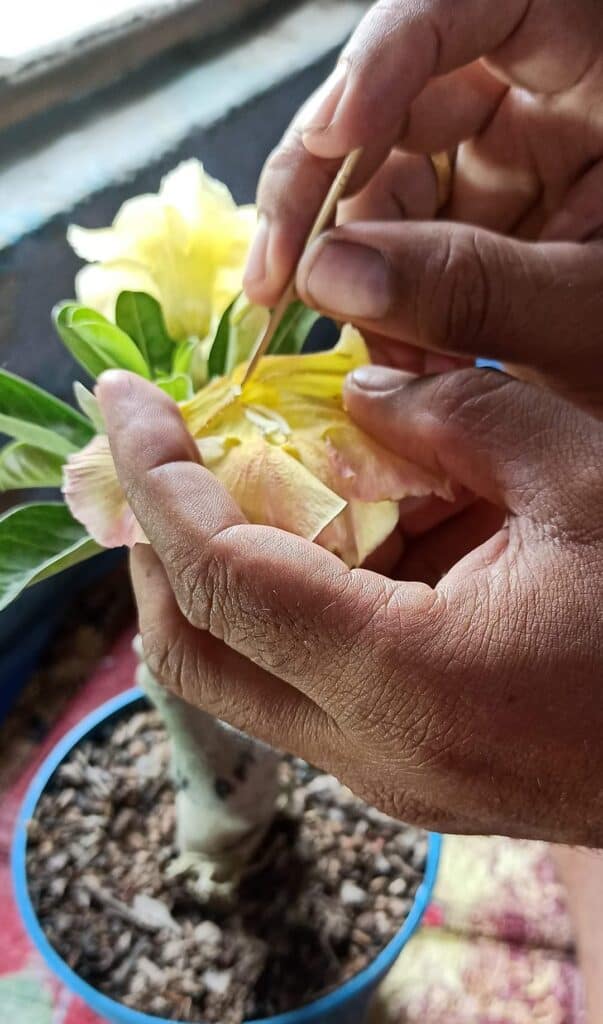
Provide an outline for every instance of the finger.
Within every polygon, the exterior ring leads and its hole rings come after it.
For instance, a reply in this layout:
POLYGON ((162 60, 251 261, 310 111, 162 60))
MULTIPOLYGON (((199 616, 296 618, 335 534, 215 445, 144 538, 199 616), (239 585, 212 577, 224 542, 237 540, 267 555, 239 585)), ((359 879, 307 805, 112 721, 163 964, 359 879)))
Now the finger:
MULTIPOLYGON (((600 57, 603 17, 598 3, 550 5, 549 0, 512 0, 494 5, 488 0, 466 0, 462 4, 441 0, 427 0, 419 6, 409 0, 381 0, 372 7, 353 36, 332 76, 307 106, 268 163, 258 192, 258 207, 265 217, 261 234, 252 250, 251 272, 244 283, 251 298, 256 302, 274 303, 290 277, 325 194, 343 157, 357 147, 363 147, 363 160, 354 187, 365 184, 406 130, 412 105, 431 80, 489 55, 489 67, 501 78, 537 92, 558 93, 580 81, 600 57), (332 162, 320 167, 314 158, 332 162)), ((434 114, 434 104, 423 112, 428 121, 434 114)), ((434 117, 441 122, 441 107, 436 108, 434 117)), ((413 134, 418 134, 418 121, 414 121, 413 134)))
POLYGON ((484 131, 496 112, 508 90, 508 84, 495 77, 481 60, 450 73, 431 79, 417 97, 411 106, 407 125, 399 143, 407 151, 426 154, 452 150, 468 138, 479 135, 484 131))
MULTIPOLYGON (((248 525, 220 483, 199 464, 181 461, 185 450, 184 428, 176 406, 166 410, 166 399, 152 384, 130 374, 112 372, 102 376, 97 389, 120 482, 130 505, 164 567, 180 609, 192 626, 209 633, 263 668, 299 689, 327 712, 361 698, 371 674, 380 675, 373 657, 393 601, 399 608, 399 635, 409 658, 420 636, 423 650, 430 650, 423 634, 433 628, 434 594, 426 587, 410 585, 403 587, 365 570, 350 571, 335 556, 302 539, 271 528, 248 525)), ((369 685, 384 686, 384 680, 376 677, 369 685)))
POLYGON ((388 338, 365 329, 364 337, 369 349, 373 363, 400 370, 413 375, 420 375, 446 372, 468 366, 474 365, 474 359, 464 357, 447 355, 427 350, 422 350, 411 344, 392 338, 388 338))
POLYGON ((545 224, 541 236, 542 240, 547 242, 564 241, 586 241, 594 237, 600 239, 603 229, 603 204, 600 199, 603 194, 603 160, 599 160, 590 170, 577 181, 567 194, 560 209, 545 224))
POLYGON ((337 223, 344 224, 360 220, 383 221, 394 221, 402 219, 427 220, 434 218, 438 210, 438 183, 433 164, 429 156, 393 151, 369 181, 355 196, 340 203, 337 223))
POLYGON ((345 397, 349 412, 360 426, 387 447, 449 477, 477 495, 540 527, 571 531, 573 522, 594 523, 599 513, 596 496, 602 490, 595 453, 601 446, 597 423, 551 395, 495 371, 470 369, 435 377, 411 380, 393 370, 367 366, 355 372, 347 382, 345 397))
POLYGON ((139 623, 146 663, 158 680, 184 700, 264 742, 305 758, 318 765, 327 767, 328 753, 338 749, 338 731, 328 716, 307 697, 257 666, 208 633, 195 629, 181 613, 160 559, 148 545, 138 545, 131 554, 131 576, 139 614, 139 623))
POLYGON ((526 0, 511 0, 503 5, 486 4, 481 0, 467 0, 461 5, 451 5, 443 0, 430 0, 422 5, 419 14, 415 4, 403 0, 396 4, 383 0, 374 5, 365 16, 344 51, 338 74, 330 88, 310 110, 303 127, 305 145, 313 154, 326 158, 341 157, 360 145, 370 149, 378 138, 393 146, 405 127, 411 104, 431 78, 467 64, 498 47, 511 36, 526 12, 526 0))
POLYGON ((362 21, 332 75, 308 101, 266 163, 258 188, 259 228, 250 253, 244 281, 245 291, 252 301, 269 305, 274 304, 291 276, 317 214, 344 156, 359 146, 364 149, 361 163, 348 190, 352 193, 366 184, 404 132, 411 103, 433 76, 477 58, 506 39, 525 12, 526 0, 511 0, 485 15, 483 0, 467 0, 462 17, 441 0, 431 0, 422 16, 417 18, 413 6, 402 1, 398 7, 378 2, 362 21))
POLYGON ((401 339, 406 343, 448 354, 486 357, 534 369, 561 392, 588 402, 598 400, 600 389, 600 325, 603 307, 600 283, 603 266, 603 250, 597 245, 525 243, 477 228, 449 223, 405 223, 394 224, 372 223, 347 225, 327 233, 304 254, 297 275, 298 292, 304 301, 339 320, 351 320, 367 331, 401 339))
POLYGON ((434 588, 448 571, 466 555, 480 546, 496 534, 502 527, 505 515, 504 510, 485 501, 473 501, 468 507, 433 528, 408 544, 396 570, 398 577, 403 580, 418 580, 434 588))

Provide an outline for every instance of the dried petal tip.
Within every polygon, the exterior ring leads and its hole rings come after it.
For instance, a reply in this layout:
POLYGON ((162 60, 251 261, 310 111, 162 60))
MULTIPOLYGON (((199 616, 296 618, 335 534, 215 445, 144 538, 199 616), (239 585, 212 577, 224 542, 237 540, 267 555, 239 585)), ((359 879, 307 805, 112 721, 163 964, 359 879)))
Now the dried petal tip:
POLYGON ((124 546, 132 547, 137 543, 147 541, 127 502, 118 480, 107 437, 99 434, 85 448, 69 457, 64 468, 64 481, 62 491, 67 505, 75 518, 85 525, 91 537, 102 546, 109 548, 124 546))

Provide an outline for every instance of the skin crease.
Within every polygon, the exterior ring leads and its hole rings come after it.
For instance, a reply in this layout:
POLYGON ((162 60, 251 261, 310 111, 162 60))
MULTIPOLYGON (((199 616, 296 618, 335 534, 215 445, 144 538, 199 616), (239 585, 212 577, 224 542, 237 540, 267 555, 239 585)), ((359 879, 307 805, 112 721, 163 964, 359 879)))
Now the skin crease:
POLYGON ((305 301, 340 320, 353 319, 380 350, 383 338, 397 340, 397 368, 438 371, 427 351, 472 358, 477 354, 510 363, 524 377, 543 382, 597 413, 601 409, 600 325, 603 313, 601 228, 603 221, 603 7, 598 0, 468 0, 384 0, 372 7, 351 39, 330 82, 301 111, 266 164, 257 193, 262 227, 247 270, 246 290, 252 301, 273 304, 298 261, 308 230, 343 156, 359 145, 366 150, 352 186, 356 194, 340 207, 340 226, 315 243, 300 263, 297 290, 305 301), (379 258, 386 268, 383 309, 365 318, 355 312, 359 283, 369 278, 379 258), (443 150, 455 154, 451 198, 437 223, 437 182, 427 154, 443 150), (366 254, 366 267, 360 269, 360 250, 366 254))
POLYGON ((596 845, 603 842, 602 749, 603 710, 599 696, 602 624, 599 599, 603 574, 603 482, 600 471, 603 425, 594 418, 538 388, 491 371, 465 370, 418 380, 380 366, 355 371, 345 397, 357 421, 385 444, 449 475, 460 488, 456 514, 409 542, 406 555, 386 573, 351 569, 317 546, 273 528, 249 525, 217 480, 192 458, 191 442, 174 402, 143 379, 117 370, 102 376, 97 391, 122 487, 151 545, 135 548, 131 565, 145 653, 152 671, 179 695, 253 735, 305 757, 342 778, 359 794, 395 816, 443 831, 498 833, 596 845), (479 508, 490 510, 481 545, 472 531, 479 508), (436 587, 420 581, 421 553, 428 574, 439 576, 436 587), (468 492, 480 499, 461 508, 468 492), (410 559, 413 579, 404 582, 410 559))

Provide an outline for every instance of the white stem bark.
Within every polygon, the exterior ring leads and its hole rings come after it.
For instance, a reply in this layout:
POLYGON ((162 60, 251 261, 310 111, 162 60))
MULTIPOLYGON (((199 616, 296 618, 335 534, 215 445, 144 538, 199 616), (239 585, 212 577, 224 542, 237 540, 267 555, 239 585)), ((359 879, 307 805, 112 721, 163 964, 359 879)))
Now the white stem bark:
POLYGON ((266 832, 273 818, 278 790, 278 756, 275 751, 253 740, 203 711, 188 704, 162 687, 154 677, 142 659, 141 645, 138 637, 134 647, 140 660, 135 679, 161 715, 171 742, 171 767, 176 790, 177 842, 180 853, 178 870, 197 871, 201 890, 208 890, 214 885, 234 883, 266 832))

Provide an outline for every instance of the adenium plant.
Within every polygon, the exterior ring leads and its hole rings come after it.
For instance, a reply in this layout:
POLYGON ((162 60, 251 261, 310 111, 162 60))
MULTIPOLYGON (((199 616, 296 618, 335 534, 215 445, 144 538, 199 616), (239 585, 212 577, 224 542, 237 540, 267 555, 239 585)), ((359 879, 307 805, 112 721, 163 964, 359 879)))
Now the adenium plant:
MULTIPOLYGON (((241 291, 244 264, 256 217, 253 207, 238 207, 226 187, 208 176, 198 162, 191 159, 166 176, 158 193, 126 201, 110 227, 94 230, 71 226, 67 239, 87 263, 75 278, 77 300, 60 304, 53 313, 57 333, 87 377, 73 386, 77 410, 23 379, 0 369, 0 430, 13 439, 0 452, 0 489, 61 487, 64 502, 24 503, 0 518, 0 608, 6 607, 24 588, 98 553, 101 549, 147 542, 118 483, 102 418, 89 382, 107 369, 123 368, 149 379, 173 397, 206 465, 222 482, 250 521, 279 527, 326 546, 350 566, 360 565, 389 535, 397 524, 399 500, 410 495, 447 494, 446 483, 380 447, 353 424, 343 408, 342 391, 347 373, 370 360, 361 334, 347 325, 333 350, 316 354, 299 354, 317 315, 298 302, 292 304, 266 355, 249 381, 243 383, 245 363, 267 321, 269 311, 250 305, 241 291)), ((278 790, 277 754, 165 691, 145 666, 138 644, 140 663, 136 678, 162 716, 171 739, 180 855, 170 871, 187 873, 198 894, 231 888, 271 822, 278 790)))

